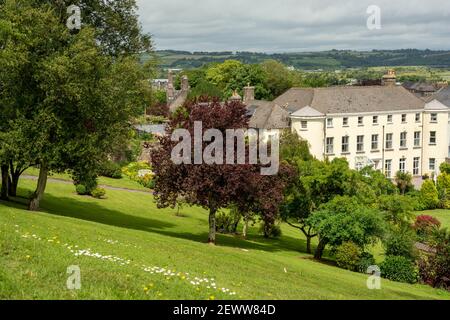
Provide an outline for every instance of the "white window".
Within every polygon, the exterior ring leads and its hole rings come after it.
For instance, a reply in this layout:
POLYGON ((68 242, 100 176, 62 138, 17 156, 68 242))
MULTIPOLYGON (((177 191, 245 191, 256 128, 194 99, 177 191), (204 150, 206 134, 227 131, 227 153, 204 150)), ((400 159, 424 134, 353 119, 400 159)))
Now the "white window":
POLYGON ((327 138, 326 141, 326 153, 329 154, 333 154, 334 152, 334 138, 327 138))
POLYGON ((346 136, 342 137, 342 153, 348 153, 349 151, 349 136, 346 136))
POLYGON ((364 137, 362 134, 361 136, 357 136, 357 152, 364 152, 364 137))
POLYGON ((358 117, 358 125, 362 126, 363 124, 364 126, 364 117, 358 117))
POLYGON ((306 130, 308 127, 308 122, 306 121, 301 121, 301 129, 306 130))
POLYGON ((373 116, 373 124, 376 125, 378 124, 378 120, 379 120, 378 116, 373 116))
POLYGON ((344 127, 348 126, 349 120, 349 119, 350 118, 347 117, 343 118, 343 125, 344 127))
POLYGON ((388 133, 387 135, 386 133, 386 149, 392 149, 393 147, 393 135, 392 133, 388 133))
POLYGON ((414 147, 420 147, 421 145, 421 132, 415 132, 414 135, 414 147))
POLYGON ((434 158, 430 158, 429 161, 429 170, 431 171, 435 171, 436 169, 436 159, 434 158))
POLYGON ((327 127, 329 128, 333 128, 333 119, 332 118, 328 118, 327 121, 327 127))
POLYGON ((407 159, 403 158, 401 160, 400 158, 399 167, 399 171, 403 173, 407 172, 406 171, 406 160, 407 159))
POLYGON ((407 115, 406 114, 402 114, 402 123, 406 123, 407 121, 407 115))
POLYGON ((430 132, 430 145, 436 145, 437 143, 437 138, 436 133, 437 132, 434 131, 430 132))
POLYGON ((438 117, 437 113, 432 113, 431 116, 431 122, 433 123, 437 123, 438 121, 438 117))
POLYGON ((404 132, 402 134, 401 132, 400 139, 400 148, 407 148, 407 134, 408 133, 404 132))
POLYGON ((386 177, 391 178, 392 176, 392 160, 386 160, 385 163, 385 173, 386 177))
POLYGON ((413 169, 413 175, 418 176, 420 172, 420 159, 421 158, 418 157, 414 158, 413 169))
POLYGON ((387 122, 389 123, 393 123, 393 115, 388 115, 387 118, 387 122))
POLYGON ((372 146, 371 144, 372 150, 378 150, 379 140, 379 136, 377 135, 372 135, 372 146))
POLYGON ((420 113, 416 113, 415 118, 416 123, 422 122, 421 121, 421 114, 420 113))

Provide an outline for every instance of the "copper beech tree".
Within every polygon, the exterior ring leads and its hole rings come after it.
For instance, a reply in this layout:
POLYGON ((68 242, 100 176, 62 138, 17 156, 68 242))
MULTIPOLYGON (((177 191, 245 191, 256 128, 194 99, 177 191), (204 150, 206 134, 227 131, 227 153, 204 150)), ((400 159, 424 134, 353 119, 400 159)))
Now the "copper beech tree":
MULTIPOLYGON (((203 98, 188 103, 173 114, 167 130, 170 135, 160 138, 160 146, 152 155, 153 169, 156 175, 155 192, 155 197, 159 207, 175 207, 177 199, 182 196, 188 204, 201 206, 209 211, 209 231, 208 242, 214 245, 216 241, 216 214, 219 209, 226 208, 233 204, 244 212, 250 210, 261 217, 268 224, 276 220, 278 212, 278 206, 282 201, 285 182, 287 168, 282 163, 278 175, 268 176, 261 175, 261 164, 249 164, 249 160, 244 164, 217 164, 191 164, 187 163, 175 164, 171 157, 173 149, 179 142, 172 140, 171 134, 174 129, 186 129, 194 138, 194 122, 202 122, 203 133, 209 129, 217 129, 225 135, 226 129, 247 129, 249 120, 245 106, 239 101, 227 102, 223 103, 216 99, 203 98)), ((203 142, 203 151, 208 143, 203 142)), ((249 151, 246 146, 246 160, 249 151)))

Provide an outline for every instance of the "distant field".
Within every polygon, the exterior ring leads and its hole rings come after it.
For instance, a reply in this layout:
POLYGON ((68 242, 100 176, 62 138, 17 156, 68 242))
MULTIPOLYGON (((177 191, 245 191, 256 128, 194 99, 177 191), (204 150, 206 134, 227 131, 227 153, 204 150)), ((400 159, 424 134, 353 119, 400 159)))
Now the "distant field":
MULTIPOLYGON (((222 62, 228 59, 235 59, 247 63, 259 63, 269 59, 274 59, 288 66, 292 66, 298 69, 305 70, 315 70, 319 69, 330 70, 353 68, 388 67, 405 67, 412 66, 442 68, 450 68, 450 51, 408 50, 374 51, 359 52, 355 51, 337 51, 337 50, 318 52, 284 53, 269 54, 263 53, 240 52, 234 53, 229 52, 201 53, 193 53, 171 50, 165 51, 157 51, 161 64, 161 68, 177 68, 188 69, 200 67, 206 64, 216 62, 222 62)), ((144 55, 141 60, 148 60, 148 56, 144 55)))

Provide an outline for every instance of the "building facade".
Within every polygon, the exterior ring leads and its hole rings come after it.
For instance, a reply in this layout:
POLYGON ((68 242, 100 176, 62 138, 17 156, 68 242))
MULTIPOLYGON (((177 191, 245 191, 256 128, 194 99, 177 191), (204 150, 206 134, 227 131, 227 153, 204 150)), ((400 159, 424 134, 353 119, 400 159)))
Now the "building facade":
MULTIPOLYGON (((419 186, 423 176, 436 176, 439 172, 439 166, 449 158, 450 135, 450 108, 439 100, 431 98, 426 102, 396 83, 394 73, 390 72, 383 80, 381 86, 354 87, 350 86, 312 89, 304 88, 293 88, 273 101, 271 105, 261 103, 261 110, 257 108, 258 103, 253 103, 253 115, 251 123, 257 123, 263 127, 271 122, 271 113, 281 107, 289 116, 288 122, 283 121, 279 129, 285 128, 287 123, 292 130, 309 143, 311 152, 318 160, 346 158, 351 168, 360 169, 369 166, 381 171, 389 178, 393 178, 398 171, 411 173, 419 186), (259 120, 263 116, 267 113, 267 120, 263 121, 259 120)), ((273 125, 267 129, 274 129, 273 125)), ((279 118, 282 113, 278 112, 279 118)))

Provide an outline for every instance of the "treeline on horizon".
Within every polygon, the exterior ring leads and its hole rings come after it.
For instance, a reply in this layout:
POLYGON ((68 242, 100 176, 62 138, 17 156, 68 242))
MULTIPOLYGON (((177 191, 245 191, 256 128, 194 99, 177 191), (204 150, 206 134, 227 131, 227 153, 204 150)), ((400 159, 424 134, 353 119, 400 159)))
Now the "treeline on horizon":
MULTIPOLYGON (((399 50, 378 50, 366 51, 336 50, 317 52, 281 53, 235 52, 228 51, 218 52, 195 52, 171 50, 165 50, 157 51, 160 61, 161 68, 174 68, 187 69, 198 68, 211 63, 221 63, 226 60, 233 59, 248 64, 257 64, 269 59, 272 59, 282 63, 287 66, 299 69, 315 70, 319 69, 330 70, 348 68, 352 68, 402 66, 418 66, 439 67, 443 68, 450 67, 450 50, 433 50, 401 49, 399 50)), ((143 60, 147 59, 144 55, 143 60)))

